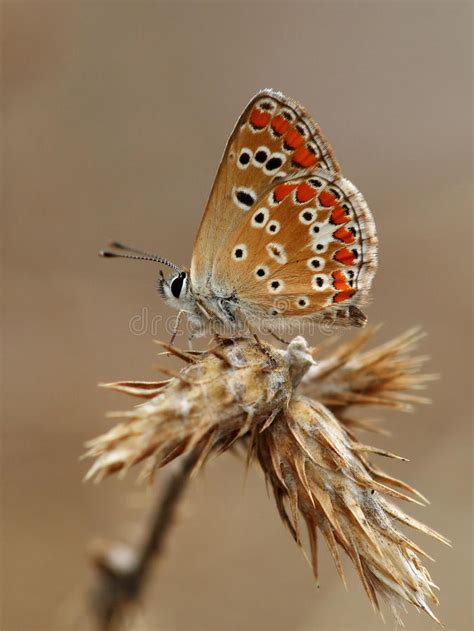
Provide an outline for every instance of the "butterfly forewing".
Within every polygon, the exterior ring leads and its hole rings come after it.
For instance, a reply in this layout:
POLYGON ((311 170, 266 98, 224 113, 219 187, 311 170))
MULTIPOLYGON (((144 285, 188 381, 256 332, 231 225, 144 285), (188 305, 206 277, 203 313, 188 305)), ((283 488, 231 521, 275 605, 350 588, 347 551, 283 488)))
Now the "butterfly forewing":
POLYGON ((280 93, 270 90, 263 90, 252 99, 240 118, 228 142, 195 242, 191 271, 193 283, 199 288, 207 283, 212 271, 218 246, 229 239, 241 225, 244 213, 250 212, 258 198, 277 181, 319 168, 335 173, 339 172, 339 166, 328 143, 322 135, 318 126, 299 104, 280 93))

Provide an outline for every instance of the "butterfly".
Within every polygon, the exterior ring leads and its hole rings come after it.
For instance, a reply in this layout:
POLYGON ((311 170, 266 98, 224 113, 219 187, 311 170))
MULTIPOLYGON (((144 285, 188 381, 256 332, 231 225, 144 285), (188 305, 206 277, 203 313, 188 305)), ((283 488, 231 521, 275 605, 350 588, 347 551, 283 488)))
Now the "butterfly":
POLYGON ((161 257, 115 243, 116 248, 133 254, 102 251, 102 255, 152 260, 166 265, 175 271, 169 279, 162 274, 159 286, 162 296, 169 305, 188 315, 195 335, 210 331, 233 334, 258 328, 271 331, 282 325, 309 322, 323 322, 338 326, 363 326, 367 319, 360 307, 366 303, 377 264, 377 240, 374 220, 362 195, 352 183, 343 177, 333 151, 313 119, 297 102, 274 90, 265 89, 255 95, 242 113, 227 143, 194 244, 190 270, 182 268, 161 257))

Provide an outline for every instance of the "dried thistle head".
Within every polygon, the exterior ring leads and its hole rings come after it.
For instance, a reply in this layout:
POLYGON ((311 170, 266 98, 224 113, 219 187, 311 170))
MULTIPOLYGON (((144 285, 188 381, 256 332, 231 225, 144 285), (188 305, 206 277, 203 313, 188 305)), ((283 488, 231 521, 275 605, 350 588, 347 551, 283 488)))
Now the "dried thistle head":
POLYGON ((178 374, 162 368, 172 377, 168 380, 150 383, 136 382, 117 382, 105 386, 146 399, 144 403, 122 414, 122 422, 105 434, 89 442, 87 456, 97 458, 86 477, 98 480, 115 471, 123 471, 144 460, 143 476, 149 477, 159 468, 184 453, 197 452, 196 471, 209 456, 239 445, 247 449, 248 461, 256 456, 273 491, 279 513, 297 543, 302 546, 302 523, 306 526, 312 566, 316 579, 318 574, 318 530, 326 540, 340 576, 345 580, 338 550, 346 552, 356 568, 371 602, 378 609, 380 598, 386 601, 400 623, 399 610, 409 603, 436 619, 430 607, 438 602, 433 592, 434 584, 419 558, 427 555, 397 528, 402 523, 447 543, 445 538, 407 515, 392 502, 398 500, 423 503, 424 498, 408 485, 385 474, 369 460, 370 453, 398 458, 391 453, 360 443, 355 433, 359 429, 379 430, 370 419, 352 417, 349 412, 356 406, 386 406, 402 410, 426 400, 413 393, 432 377, 419 373, 423 358, 413 356, 413 348, 419 337, 417 331, 411 331, 387 344, 365 352, 361 350, 371 334, 363 334, 350 343, 341 345, 324 356, 316 349, 313 353, 303 338, 295 338, 284 351, 250 339, 220 341, 218 346, 202 354, 186 353, 165 345, 168 351, 180 357, 186 364, 178 374))
POLYGON ((224 451, 241 438, 259 428, 286 404, 295 383, 313 362, 311 355, 301 338, 296 338, 284 352, 255 344, 254 340, 242 339, 235 343, 225 342, 196 359, 194 355, 166 346, 188 364, 171 379, 154 383, 124 382, 103 385, 149 400, 133 410, 122 414, 126 419, 106 434, 88 443, 88 456, 99 456, 86 477, 99 479, 112 472, 126 469, 140 461, 147 460, 143 473, 145 477, 183 453, 196 449, 201 453, 198 468, 212 451, 224 451))

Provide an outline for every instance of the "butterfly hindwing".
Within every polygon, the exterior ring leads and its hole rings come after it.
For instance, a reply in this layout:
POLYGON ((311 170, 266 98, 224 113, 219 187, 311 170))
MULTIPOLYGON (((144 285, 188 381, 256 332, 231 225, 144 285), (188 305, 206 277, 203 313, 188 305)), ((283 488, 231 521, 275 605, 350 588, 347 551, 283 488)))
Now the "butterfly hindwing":
POLYGON ((357 324, 362 316, 356 307, 365 303, 376 267, 377 247, 373 219, 365 201, 359 191, 345 178, 319 169, 308 175, 284 180, 275 184, 257 200, 231 241, 222 245, 216 255, 213 277, 217 284, 234 288, 242 308, 249 318, 336 318, 339 324, 357 324))
POLYGON ((252 99, 238 121, 225 150, 195 242, 191 269, 192 281, 198 288, 206 283, 211 275, 217 249, 222 242, 226 242, 241 225, 244 213, 249 212, 258 198, 277 181, 319 168, 335 173, 339 173, 339 166, 329 145, 315 122, 298 103, 278 92, 271 90, 263 90, 252 99))
POLYGON ((364 323, 365 317, 358 307, 365 303, 376 266, 377 247, 374 222, 362 195, 342 174, 332 151, 317 125, 299 104, 278 92, 263 90, 253 98, 241 116, 229 140, 196 238, 191 265, 191 281, 195 292, 203 301, 231 299, 248 321, 261 318, 271 321, 296 319, 330 319, 340 325, 364 323))

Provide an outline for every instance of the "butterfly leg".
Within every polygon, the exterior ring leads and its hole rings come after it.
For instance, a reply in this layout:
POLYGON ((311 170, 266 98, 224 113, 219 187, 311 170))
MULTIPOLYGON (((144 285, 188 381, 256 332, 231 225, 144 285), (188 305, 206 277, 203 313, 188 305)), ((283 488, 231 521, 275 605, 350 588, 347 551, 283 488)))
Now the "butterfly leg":
POLYGON ((270 363, 270 367, 274 366, 275 360, 273 356, 266 345, 263 344, 256 333, 241 309, 239 309, 239 315, 243 324, 245 325, 248 331, 254 339, 260 351, 268 357, 270 363))
POLYGON ((188 341, 187 339, 188 345, 188 350, 191 351, 193 350, 192 343, 193 338, 195 337, 195 333, 193 332, 191 332, 188 337, 188 341))
POLYGON ((287 346, 290 342, 289 341, 284 339, 284 338, 279 337, 276 333, 271 330, 269 330, 268 333, 277 340, 283 344, 287 346))
POLYGON ((173 346, 177 335, 181 318, 184 312, 183 310, 179 310, 178 315, 177 314, 175 324, 173 328, 172 334, 170 342, 170 345, 173 346))
POLYGON ((266 355, 269 361, 269 368, 271 369, 275 367, 275 358, 272 354, 268 347, 268 346, 262 344, 262 343, 255 332, 250 329, 250 326, 249 329, 251 331, 252 335, 254 338, 258 347, 262 353, 266 355))

